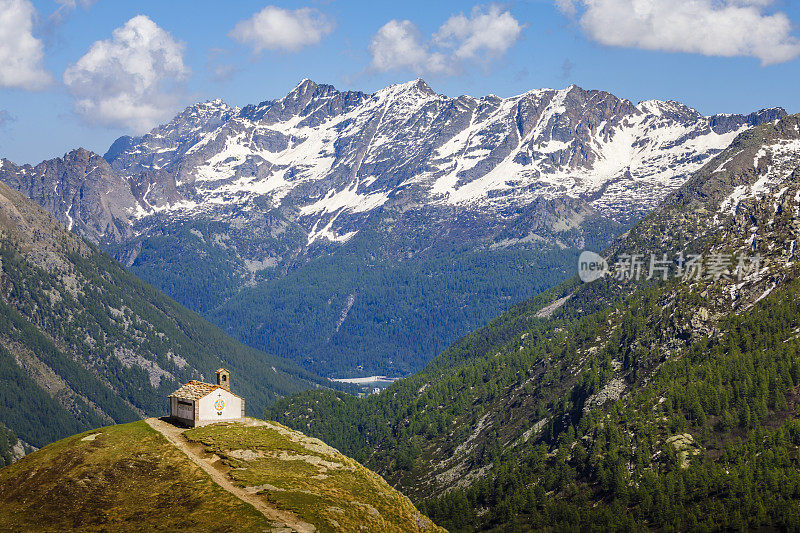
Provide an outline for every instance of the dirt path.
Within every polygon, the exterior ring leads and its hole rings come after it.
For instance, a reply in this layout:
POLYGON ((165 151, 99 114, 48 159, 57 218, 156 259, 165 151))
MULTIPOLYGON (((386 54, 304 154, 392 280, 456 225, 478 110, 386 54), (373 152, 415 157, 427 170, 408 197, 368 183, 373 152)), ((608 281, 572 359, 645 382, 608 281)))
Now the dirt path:
POLYGON ((160 419, 150 418, 145 422, 161 434, 173 445, 188 456, 191 460, 206 472, 216 484, 237 498, 253 506, 267 518, 274 521, 274 527, 281 532, 313 533, 317 529, 312 525, 304 522, 290 512, 280 510, 271 506, 264 500, 240 487, 235 486, 226 475, 218 470, 212 465, 212 461, 203 457, 192 449, 182 435, 185 430, 160 419))

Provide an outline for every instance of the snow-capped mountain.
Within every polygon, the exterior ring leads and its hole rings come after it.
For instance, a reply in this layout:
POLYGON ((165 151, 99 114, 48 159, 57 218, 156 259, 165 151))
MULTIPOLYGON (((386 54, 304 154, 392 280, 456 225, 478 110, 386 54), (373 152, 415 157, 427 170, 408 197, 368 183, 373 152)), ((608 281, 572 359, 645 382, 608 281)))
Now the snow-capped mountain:
MULTIPOLYGON (((562 90, 542 89, 503 99, 495 96, 450 98, 435 93, 422 79, 370 93, 346 91, 304 80, 284 98, 236 109, 219 100, 196 104, 141 138, 122 137, 105 156, 114 172, 95 161, 82 171, 89 182, 99 170, 105 176, 119 176, 74 188, 74 197, 88 189, 115 193, 119 209, 111 209, 111 217, 134 226, 155 215, 194 216, 228 211, 233 206, 247 211, 267 200, 270 207, 287 209, 308 233, 308 240, 346 241, 356 233, 365 214, 401 196, 412 196, 425 205, 451 206, 458 210, 512 212, 537 198, 552 199, 566 197, 584 200, 600 213, 625 223, 648 211, 745 129, 784 116, 783 109, 764 110, 748 115, 719 115, 708 117, 678 102, 647 101, 637 105, 601 91, 586 91, 574 85, 562 90)), ((74 201, 60 211, 51 199, 69 195, 58 191, 59 171, 52 169, 66 162, 21 169, 23 177, 11 180, 37 200, 47 199, 47 206, 67 225, 74 219, 74 201)), ((118 240, 126 233, 95 222, 85 231, 118 240)), ((86 158, 80 151, 66 159, 86 158)))
POLYGON ((169 123, 136 140, 119 153, 107 156, 115 170, 128 178, 139 193, 141 209, 133 215, 137 218, 164 211, 180 213, 209 212, 235 204, 247 207, 255 198, 268 198, 273 207, 291 206, 309 233, 309 243, 321 238, 344 242, 358 230, 350 217, 368 212, 409 189, 424 194, 426 203, 495 210, 513 209, 536 198, 581 197, 604 214, 626 222, 648 211, 744 129, 783 116, 783 109, 764 110, 748 116, 730 115, 707 117, 677 102, 648 101, 636 105, 600 91, 585 91, 575 86, 562 90, 535 90, 515 97, 451 98, 436 94, 421 79, 370 93, 336 91, 333 87, 304 80, 284 98, 238 109, 217 100, 190 107, 169 123))
MULTIPOLYGON (((286 97, 240 108, 215 100, 188 107, 170 122, 139 138, 120 137, 103 157, 79 150, 31 168, 2 160, 0 178, 39 202, 70 228, 105 247, 141 275, 191 307, 206 312, 220 307, 246 286, 283 277, 308 261, 347 248, 369 249, 370 258, 410 262, 421 255, 463 250, 566 249, 601 245, 651 209, 744 130, 786 115, 779 107, 744 115, 705 116, 678 102, 649 101, 636 104, 601 91, 587 91, 574 85, 562 90, 541 89, 508 98, 437 95, 422 79, 388 87, 373 94, 339 90, 304 79, 286 97), (197 276, 199 266, 209 270, 197 276)), ((344 331, 351 303, 331 312, 336 326, 327 341, 344 331)), ((511 289, 501 297, 506 307, 540 285, 534 284, 518 294, 511 289)), ((344 302, 351 300, 356 297, 356 292, 340 295, 344 302)))

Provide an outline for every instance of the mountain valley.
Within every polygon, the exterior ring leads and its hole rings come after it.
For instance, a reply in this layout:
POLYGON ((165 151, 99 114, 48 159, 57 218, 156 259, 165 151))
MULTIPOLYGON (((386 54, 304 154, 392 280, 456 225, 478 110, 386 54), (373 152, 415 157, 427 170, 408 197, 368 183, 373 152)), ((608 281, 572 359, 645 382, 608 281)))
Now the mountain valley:
POLYGON ((520 2, 188 1, 0 0, 0 533, 635 533, 800 532, 800 92, 800 2, 765 0, 553 0, 520 2))
POLYGON ((705 116, 677 102, 647 101, 637 105, 601 91, 541 89, 508 98, 438 95, 421 79, 367 94, 304 80, 285 97, 237 109, 217 100, 194 105, 144 136, 119 138, 103 157, 80 149, 36 166, 18 166, 3 159, 0 179, 42 205, 66 226, 112 254, 138 276, 203 315, 249 346, 291 359, 307 369, 326 376, 405 375, 420 369, 453 341, 516 304, 568 278, 579 250, 604 248, 746 129, 784 117, 783 109, 768 109, 748 115, 705 116))

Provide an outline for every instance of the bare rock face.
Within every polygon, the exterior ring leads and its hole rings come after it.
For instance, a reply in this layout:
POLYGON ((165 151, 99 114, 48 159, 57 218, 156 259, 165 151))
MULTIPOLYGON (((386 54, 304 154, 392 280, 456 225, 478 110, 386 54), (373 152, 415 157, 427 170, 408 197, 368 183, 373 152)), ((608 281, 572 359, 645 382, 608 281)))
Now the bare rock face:
POLYGON ((27 165, 19 167, 4 159, 0 168, 0 179, 40 204, 68 228, 96 243, 105 240, 121 241, 132 234, 131 217, 136 211, 138 204, 131 191, 128 181, 117 173, 102 157, 80 148, 70 152, 63 157, 45 161, 34 167, 27 165))

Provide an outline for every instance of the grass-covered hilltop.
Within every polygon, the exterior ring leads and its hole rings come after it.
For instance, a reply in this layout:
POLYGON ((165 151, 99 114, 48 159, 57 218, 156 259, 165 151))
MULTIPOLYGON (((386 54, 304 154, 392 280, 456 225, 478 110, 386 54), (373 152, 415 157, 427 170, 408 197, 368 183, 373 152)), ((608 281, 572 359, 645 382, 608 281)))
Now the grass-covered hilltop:
POLYGON ((793 115, 744 133, 605 252, 613 273, 589 284, 573 279, 515 308, 454 344, 421 372, 363 400, 328 391, 311 391, 277 402, 270 417, 322 439, 382 474, 438 523, 452 531, 503 530, 798 530, 800 523, 800 269, 796 255, 800 215, 800 116, 793 115), (623 267, 641 254, 641 277, 623 267))
POLYGON ((418 512, 407 498, 392 488, 379 476, 316 439, 312 439, 276 423, 247 419, 245 423, 218 424, 184 431, 157 419, 97 429, 61 440, 27 456, 0 471, 0 531, 171 531, 220 532, 261 531, 336 532, 340 531, 423 532, 443 531, 418 512))

